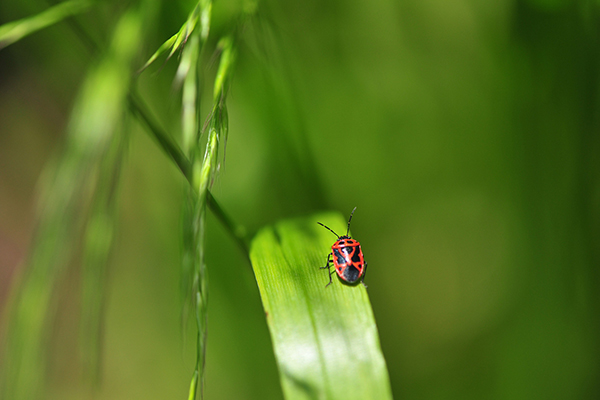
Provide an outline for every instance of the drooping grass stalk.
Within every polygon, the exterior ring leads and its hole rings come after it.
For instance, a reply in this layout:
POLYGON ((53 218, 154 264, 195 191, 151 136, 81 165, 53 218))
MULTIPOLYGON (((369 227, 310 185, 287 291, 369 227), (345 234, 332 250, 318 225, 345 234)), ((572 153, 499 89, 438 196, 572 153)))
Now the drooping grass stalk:
MULTIPOLYGON (((232 38, 225 38, 219 44, 221 59, 213 90, 213 106, 203 131, 208 131, 203 158, 201 158, 200 133, 198 119, 200 115, 198 65, 209 32, 211 1, 203 1, 201 7, 200 30, 188 34, 189 39, 185 47, 177 73, 177 78, 183 81, 182 98, 182 140, 184 148, 183 153, 166 133, 158 128, 134 97, 132 104, 136 112, 165 150, 177 164, 191 184, 188 188, 188 208, 184 224, 184 252, 182 268, 182 278, 185 297, 192 297, 194 306, 197 334, 196 349, 196 364, 190 385, 188 399, 196 399, 199 386, 201 397, 203 392, 207 329, 208 279, 204 253, 205 240, 206 208, 208 206, 231 234, 248 257, 248 248, 245 237, 245 230, 234 222, 221 208, 210 192, 218 166, 218 152, 220 142, 225 146, 228 130, 228 120, 225 102, 233 71, 235 56, 232 38)), ((156 53, 150 60, 156 59, 156 53)))
MULTIPOLYGON (((199 386, 202 398, 203 394, 207 330, 208 300, 208 278, 204 255, 206 206, 208 205, 248 256, 248 249, 244 235, 244 230, 235 224, 220 207, 210 192, 210 188, 217 168, 219 137, 227 135, 227 116, 224 108, 226 89, 233 67, 230 45, 222 55, 222 59, 215 84, 213 109, 208 120, 208 131, 204 157, 201 158, 199 119, 200 112, 199 95, 201 91, 198 74, 200 60, 210 31, 211 1, 201 1, 191 14, 184 26, 176 36, 187 38, 177 73, 176 81, 182 81, 182 134, 183 152, 179 149, 170 136, 158 128, 135 95, 132 96, 132 107, 154 136, 183 172, 190 184, 187 188, 187 200, 183 235, 184 251, 182 262, 182 283, 184 299, 184 319, 186 315, 187 299, 192 299, 197 332, 196 345, 196 363, 190 384, 188 399, 196 399, 199 386), (186 29, 196 27, 196 22, 192 20, 198 10, 200 11, 200 29, 192 32, 186 29)), ((172 51, 185 41, 170 38, 159 50, 164 52, 172 42, 172 51)), ((157 51, 151 58, 144 68, 157 58, 157 51)))
MULTIPOLYGON (((222 129, 213 122, 208 131, 207 139, 202 158, 201 133, 199 127, 200 103, 200 94, 202 90, 198 73, 201 58, 210 31, 212 0, 200 0, 178 33, 165 42, 143 67, 144 69, 157 58, 159 54, 171 47, 170 57, 177 48, 184 47, 174 82, 182 84, 182 128, 183 158, 189 160, 190 166, 180 167, 186 174, 190 185, 187 189, 187 204, 184 225, 184 254, 182 264, 182 279, 184 298, 191 298, 194 308, 197 333, 196 349, 196 363, 188 397, 192 399, 196 398, 199 386, 201 394, 203 390, 207 324, 207 277, 204 253, 205 239, 205 221, 207 200, 210 186, 214 178, 218 150, 217 143, 217 129, 222 129), (195 29, 199 23, 200 27, 195 29)), ((181 159, 177 147, 168 140, 170 153, 181 159)), ((158 137, 160 143, 165 137, 158 137)))
MULTIPOLYGON (((109 251, 112 223, 110 215, 111 191, 123 147, 118 144, 121 140, 118 134, 125 114, 132 67, 141 35, 142 17, 138 11, 128 11, 120 18, 107 52, 98 65, 89 72, 73 111, 62 156, 43 178, 42 206, 32 252, 28 260, 20 291, 13 298, 14 306, 11 310, 3 375, 2 399, 34 399, 39 392, 44 375, 47 323, 54 313, 54 289, 71 261, 78 246, 81 233, 85 232, 83 259, 90 263, 89 275, 94 275, 100 271, 95 261, 105 260, 109 251)), ((85 296, 87 304, 96 309, 101 287, 86 285, 91 290, 85 296)))
POLYGON ((191 183, 191 165, 187 157, 182 151, 180 147, 176 144, 172 136, 166 132, 154 118, 141 98, 133 88, 129 95, 129 106, 134 116, 140 121, 142 125, 148 132, 152 138, 156 140, 159 146, 169 157, 175 164, 187 180, 191 183))
MULTIPOLYGON (((184 297, 192 296, 197 333, 196 342, 196 361, 188 398, 195 399, 200 385, 201 398, 203 393, 207 330, 208 280, 204 256, 205 236, 205 202, 208 186, 204 185, 199 170, 203 165, 200 160, 200 149, 199 114, 200 106, 198 93, 202 91, 199 86, 198 69, 199 47, 201 43, 198 30, 192 34, 185 49, 178 71, 178 76, 184 72, 182 96, 182 141, 192 163, 191 174, 191 185, 186 188, 190 211, 183 222, 190 227, 184 231, 191 236, 183 239, 186 244, 184 249, 189 265, 183 265, 182 274, 183 281, 192 283, 184 285, 184 297)), ((207 143, 207 152, 210 147, 207 143)))
MULTIPOLYGON (((168 155, 178 168, 189 183, 192 184, 192 179, 191 166, 189 161, 177 144, 173 141, 172 136, 162 129, 147 110, 148 109, 133 90, 130 96, 130 107, 133 113, 145 127, 150 135, 158 142, 163 151, 168 155)), ((246 256, 249 254, 247 233, 245 228, 230 217, 228 213, 222 208, 209 189, 208 189, 206 201, 208 207, 217 219, 221 222, 225 229, 232 237, 246 256)))
MULTIPOLYGON (((191 165, 188 159, 169 134, 160 127, 158 123, 154 119, 141 99, 133 90, 129 97, 132 112, 144 126, 148 132, 158 143, 161 148, 175 164, 189 183, 192 183, 191 165)), ((232 237, 246 256, 247 258, 249 253, 247 241, 247 233, 245 228, 230 217, 226 211, 222 208, 212 194, 210 190, 207 191, 207 206, 215 216, 223 225, 225 229, 232 237)))
MULTIPOLYGON (((213 91, 213 106, 203 130, 207 133, 206 142, 202 159, 200 155, 201 148, 196 141, 195 146, 190 147, 190 156, 192 160, 192 189, 190 193, 192 208, 192 231, 193 254, 193 288, 195 301, 196 320, 198 333, 197 346, 197 360, 193 380, 199 384, 202 392, 204 376, 203 372, 205 360, 207 308, 207 277, 205 259, 205 245, 206 207, 208 202, 209 190, 213 182, 218 168, 219 155, 219 147, 224 145, 228 131, 228 124, 226 106, 226 97, 231 75, 233 71, 233 48, 232 41, 225 39, 219 43, 221 56, 213 91)), ((198 38, 203 43, 208 34, 208 27, 202 26, 198 38)), ((194 399, 197 386, 192 385, 189 397, 194 399)), ((203 23, 211 20, 205 13, 203 23)), ((185 84, 193 85, 187 81, 184 84, 184 97, 186 93, 185 84)))

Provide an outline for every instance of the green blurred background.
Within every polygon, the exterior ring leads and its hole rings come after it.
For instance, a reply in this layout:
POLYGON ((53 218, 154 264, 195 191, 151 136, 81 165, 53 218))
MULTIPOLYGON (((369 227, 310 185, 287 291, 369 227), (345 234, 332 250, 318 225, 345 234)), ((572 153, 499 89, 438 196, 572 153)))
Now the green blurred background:
MULTIPOLYGON (((229 99, 230 130, 226 158, 212 192, 232 217, 252 232, 276 220, 332 208, 346 215, 357 205, 352 228, 370 265, 367 283, 396 399, 600 399, 599 295, 600 237, 600 1, 532 0, 486 2, 425 0, 342 2, 344 1, 260 1, 257 16, 242 34, 237 69, 229 99)), ((180 296, 181 228, 184 179, 138 124, 134 123, 120 191, 117 239, 109 267, 101 382, 96 399, 185 398, 193 369, 195 347, 192 324, 182 324, 180 296)), ((17 281, 34 227, 36 183, 46 162, 60 150, 67 121, 83 76, 95 59, 67 23, 60 23, 0 51, 0 304, 5 307, 11 285, 17 281)), ((282 399, 275 362, 256 285, 247 260, 212 216, 208 228, 209 318, 205 397, 209 399, 282 399)), ((58 315, 50 333, 47 399, 78 399, 93 396, 79 369, 77 339, 79 287, 76 267, 60 284, 56 304, 58 315)), ((142 75, 138 87, 163 125, 174 133, 179 128, 179 95, 172 87, 175 60, 142 75)), ((156 2, 156 19, 140 48, 140 65, 183 23, 194 2, 156 2)), ((106 2, 78 18, 101 42, 109 36, 122 4, 106 2)), ((44 1, 1 1, 0 24, 33 15, 49 7, 44 1)), ((228 25, 243 3, 231 0, 215 3, 216 34, 228 25)), ((207 77, 216 69, 207 64, 207 77)))

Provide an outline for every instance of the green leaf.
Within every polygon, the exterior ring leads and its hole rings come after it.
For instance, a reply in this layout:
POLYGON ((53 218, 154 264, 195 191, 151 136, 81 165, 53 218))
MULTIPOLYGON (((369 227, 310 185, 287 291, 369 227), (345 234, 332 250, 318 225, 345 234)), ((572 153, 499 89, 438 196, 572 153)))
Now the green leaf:
POLYGON ((366 289, 361 285, 346 285, 334 276, 334 283, 328 287, 324 286, 329 282, 326 270, 318 268, 325 266, 327 256, 336 237, 316 223, 322 222, 339 232, 345 232, 346 223, 339 213, 324 213, 304 218, 284 221, 262 229, 252 241, 250 256, 262 299, 280 373, 280 379, 286 399, 372 399, 383 400, 392 398, 386 364, 380 347, 377 328, 366 289))
POLYGON ((185 28, 185 23, 177 34, 175 34, 165 41, 157 50, 139 70, 138 73, 140 73, 146 69, 150 65, 161 55, 167 50, 171 48, 178 39, 181 33, 181 30, 185 28))
POLYGON ((186 42, 189 36, 193 31, 197 23, 198 18, 193 11, 186 21, 181 27, 179 31, 164 42, 157 50, 141 68, 138 72, 140 73, 146 69, 150 65, 160 56, 165 52, 170 49, 167 59, 170 59, 175 52, 186 42))
POLYGON ((16 42, 24 37, 44 28, 56 23, 70 16, 87 10, 91 4, 89 1, 67 1, 50 8, 34 16, 5 24, 0 27, 0 49, 16 42))
POLYGON ((201 50, 204 46, 204 44, 207 40, 210 29, 212 13, 212 0, 200 0, 188 16, 187 20, 183 24, 178 32, 165 41, 159 48, 140 69, 138 73, 142 72, 156 60, 160 56, 165 52, 170 49, 167 60, 171 58, 176 51, 184 46, 190 36, 195 30, 198 23, 200 23, 200 31, 199 35, 201 50))

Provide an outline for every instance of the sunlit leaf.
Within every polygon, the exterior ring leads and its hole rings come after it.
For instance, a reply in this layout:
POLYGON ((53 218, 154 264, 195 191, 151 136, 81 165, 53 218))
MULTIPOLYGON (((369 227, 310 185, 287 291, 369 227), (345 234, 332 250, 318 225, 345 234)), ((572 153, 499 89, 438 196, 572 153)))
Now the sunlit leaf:
POLYGON ((392 398, 386 364, 380 346, 377 328, 366 289, 361 285, 346 285, 336 278, 332 285, 324 287, 329 280, 326 270, 318 268, 325 265, 327 255, 335 238, 331 233, 316 224, 318 220, 339 231, 345 231, 345 222, 341 214, 325 213, 304 218, 279 222, 275 225, 264 228, 256 236, 251 245, 251 260, 258 284, 280 372, 280 379, 286 399, 366 399, 383 400, 392 398))

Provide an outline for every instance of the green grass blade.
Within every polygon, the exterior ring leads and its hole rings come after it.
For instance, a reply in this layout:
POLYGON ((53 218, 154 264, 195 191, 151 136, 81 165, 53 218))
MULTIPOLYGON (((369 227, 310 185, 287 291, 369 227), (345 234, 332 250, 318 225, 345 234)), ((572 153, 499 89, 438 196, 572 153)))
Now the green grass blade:
POLYGON ((194 30, 198 22, 199 17, 198 14, 198 10, 199 6, 197 5, 192 11, 189 15, 185 23, 183 24, 178 33, 174 43, 168 56, 169 58, 186 42, 188 38, 194 30))
POLYGON ((175 52, 185 44, 197 25, 199 18, 199 5, 197 5, 188 16, 187 20, 182 25, 179 31, 164 42, 157 50, 140 69, 138 72, 142 72, 156 60, 160 56, 165 52, 170 49, 167 59, 170 59, 175 52))
POLYGON ((70 16, 87 10, 90 6, 92 2, 77 0, 75 1, 67 1, 52 7, 45 11, 33 16, 16 21, 11 22, 0 26, 0 49, 14 43, 23 38, 44 28, 54 24, 70 16))
POLYGON ((212 13, 212 0, 199 0, 199 6, 201 10, 200 15, 201 30, 200 35, 203 42, 207 41, 210 30, 211 21, 212 13))
POLYGON ((194 32, 191 36, 187 46, 184 48, 179 67, 176 76, 176 81, 183 81, 182 94, 182 141, 183 151, 189 155, 191 150, 196 148, 199 138, 199 129, 198 125, 199 113, 199 101, 198 94, 200 90, 198 74, 198 60, 200 52, 200 39, 198 34, 194 32))
POLYGON ((334 284, 324 287, 329 281, 326 270, 318 268, 325 265, 327 255, 335 238, 331 233, 316 224, 318 220, 339 232, 345 232, 346 223, 343 217, 336 213, 324 213, 300 219, 284 221, 261 230, 252 242, 250 256, 260 291, 279 369, 284 395, 287 400, 300 399, 366 399, 383 400, 392 398, 387 369, 380 347, 378 333, 367 292, 362 285, 351 286, 342 284, 334 275, 334 284))
POLYGON ((224 98, 227 90, 230 85, 232 79, 236 57, 236 49, 235 42, 232 35, 221 38, 217 47, 221 50, 221 57, 218 70, 215 79, 213 93, 214 103, 219 104, 223 102, 222 98, 224 98))
POLYGON ((157 50, 140 69, 137 73, 140 73, 146 69, 150 65, 161 55, 166 51, 172 47, 176 41, 181 31, 172 36, 163 43, 157 50))

